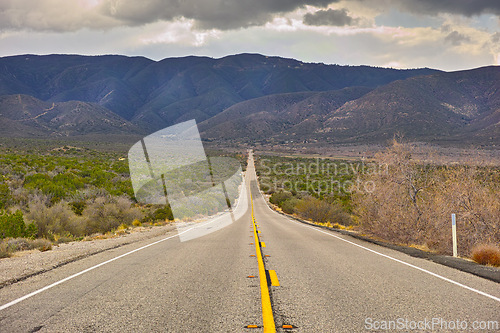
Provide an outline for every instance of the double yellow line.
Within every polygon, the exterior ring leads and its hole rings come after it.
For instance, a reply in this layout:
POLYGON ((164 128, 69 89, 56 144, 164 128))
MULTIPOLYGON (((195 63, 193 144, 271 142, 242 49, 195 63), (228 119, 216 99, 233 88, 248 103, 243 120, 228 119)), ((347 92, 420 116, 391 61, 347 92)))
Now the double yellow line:
POLYGON ((264 263, 260 245, 256 223, 254 215, 253 197, 250 192, 251 206, 251 214, 254 236, 255 241, 256 255, 258 262, 260 285, 261 292, 262 312, 263 323, 264 333, 276 332, 275 324, 274 320, 269 291, 264 263))

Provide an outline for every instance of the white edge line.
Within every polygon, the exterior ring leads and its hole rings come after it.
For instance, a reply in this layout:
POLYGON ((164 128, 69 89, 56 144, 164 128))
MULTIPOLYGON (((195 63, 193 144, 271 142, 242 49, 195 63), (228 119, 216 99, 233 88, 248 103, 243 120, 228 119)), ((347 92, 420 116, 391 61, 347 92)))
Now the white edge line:
POLYGON ((311 226, 292 220, 285 216, 280 215, 269 206, 264 198, 262 193, 258 185, 258 181, 256 179, 257 187, 266 206, 269 210, 283 217, 289 221, 294 223, 311 229, 322 233, 335 238, 368 251, 386 258, 397 262, 418 270, 443 280, 456 285, 463 288, 474 292, 492 299, 500 303, 500 298, 494 296, 489 294, 465 285, 445 277, 422 268, 406 262, 384 254, 355 243, 338 236, 331 233, 320 230, 316 227, 311 226))
MULTIPOLYGON (((14 300, 1 306, 0 307, 0 311, 1 311, 23 301, 40 293, 81 275, 100 267, 116 260, 134 253, 167 240, 173 238, 197 228, 207 224, 212 223, 218 220, 221 216, 211 219, 206 222, 199 224, 195 225, 188 229, 171 236, 162 239, 133 250, 126 253, 103 262, 79 272, 67 277, 35 291, 14 300)), ((240 202, 238 202, 237 207, 239 206, 240 202)), ((244 178, 242 182, 245 182, 244 178)))
POLYGON ((0 307, 0 311, 10 307, 31 297, 65 282, 95 269, 112 262, 116 260, 134 253, 154 245, 172 238, 176 237, 181 234, 190 231, 193 227, 189 229, 182 232, 162 239, 146 245, 128 252, 98 264, 79 272, 67 277, 35 291, 14 300, 1 306, 0 307))
POLYGON ((420 267, 414 265, 387 255, 381 253, 363 246, 342 238, 336 235, 320 230, 315 227, 309 226, 302 223, 298 222, 288 219, 289 221, 303 226, 325 234, 358 247, 373 253, 389 259, 426 273, 443 280, 461 287, 479 294, 490 298, 496 301, 500 302, 500 298, 494 296, 473 288, 460 283, 440 275, 432 272, 420 267))

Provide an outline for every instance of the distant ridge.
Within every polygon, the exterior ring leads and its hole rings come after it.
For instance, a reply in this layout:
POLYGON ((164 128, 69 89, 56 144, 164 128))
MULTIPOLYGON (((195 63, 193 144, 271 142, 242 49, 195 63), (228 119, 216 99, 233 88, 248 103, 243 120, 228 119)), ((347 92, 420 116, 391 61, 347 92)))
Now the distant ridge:
POLYGON ((68 137, 85 135, 124 134, 146 135, 162 128, 193 118, 199 123, 203 139, 210 141, 250 143, 257 140, 273 144, 283 144, 287 142, 362 143, 386 140, 398 132, 410 139, 432 142, 468 142, 489 145, 499 145, 499 81, 499 67, 493 66, 465 71, 447 73, 431 69, 400 70, 365 66, 346 66, 304 63, 297 60, 253 54, 238 54, 217 59, 191 56, 154 61, 143 57, 59 55, 24 55, 0 58, 0 137, 68 137))

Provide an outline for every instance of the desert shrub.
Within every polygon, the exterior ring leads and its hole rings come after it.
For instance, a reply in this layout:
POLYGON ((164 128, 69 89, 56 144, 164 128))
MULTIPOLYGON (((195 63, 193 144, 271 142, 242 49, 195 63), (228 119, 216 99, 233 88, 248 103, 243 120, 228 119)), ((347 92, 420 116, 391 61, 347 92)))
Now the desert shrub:
POLYGON ((28 212, 26 215, 29 220, 36 224, 38 231, 37 236, 53 239, 55 234, 63 235, 69 233, 74 236, 83 236, 84 228, 82 224, 82 219, 75 215, 74 213, 65 201, 60 201, 51 206, 48 206, 43 202, 39 200, 35 200, 29 204, 28 212))
POLYGON ((305 198, 298 201, 295 207, 295 210, 299 216, 316 222, 325 223, 336 223, 344 225, 351 225, 352 223, 351 219, 349 214, 344 211, 341 206, 335 203, 329 203, 323 200, 318 199, 310 196, 305 198))
POLYGON ((280 191, 274 193, 270 196, 269 201, 274 204, 280 206, 282 202, 292 198, 292 193, 287 191, 280 191))
POLYGON ((23 251, 33 249, 33 246, 29 239, 23 238, 11 238, 6 240, 6 243, 10 252, 21 251, 23 251))
POLYGON ((100 197, 87 204, 87 205, 82 214, 85 221, 85 234, 104 233, 117 228, 121 224, 131 225, 134 220, 143 218, 143 214, 139 208, 132 206, 132 202, 126 197, 109 197, 100 197))
POLYGON ((7 242, 4 241, 6 240, 0 240, 0 258, 6 258, 10 257, 11 253, 9 250, 7 242))
POLYGON ((47 251, 52 249, 52 242, 47 239, 43 238, 39 238, 32 241, 33 247, 33 248, 37 249, 42 252, 47 251))
POLYGON ((71 242, 75 240, 75 237, 69 233, 61 235, 56 235, 55 240, 56 243, 59 244, 71 242))
POLYGON ((6 184, 0 183, 0 209, 4 209, 8 207, 10 200, 11 202, 11 193, 8 185, 6 184))
POLYGON ((75 214, 81 216, 86 206, 86 202, 84 200, 80 200, 78 201, 73 201, 69 203, 70 207, 75 214))
POLYGON ((273 186, 272 185, 272 181, 270 178, 266 177, 259 177, 259 186, 261 191, 266 194, 271 194, 271 196, 274 192, 273 186))
POLYGON ((295 207, 299 201, 297 198, 291 198, 281 202, 280 206, 283 211, 284 212, 288 214, 293 214, 295 211, 295 207))
POLYGON ((136 227, 142 226, 142 223, 137 219, 135 219, 132 223, 133 226, 136 227))
POLYGON ((479 264, 496 266, 500 266, 500 249, 498 246, 486 244, 482 244, 475 246, 472 250, 471 258, 479 264))
POLYGON ((144 217, 143 222, 154 222, 160 220, 164 221, 169 220, 174 220, 174 217, 171 209, 169 205, 167 205, 155 209, 144 217))
POLYGON ((123 231, 127 230, 129 226, 126 224, 123 223, 121 224, 117 227, 116 231, 123 231))
POLYGON ((11 214, 5 211, 0 211, 0 238, 13 237, 13 238, 20 237, 25 237, 32 238, 36 235, 37 229, 35 225, 29 224, 27 227, 24 221, 23 213, 19 210, 15 211, 17 212, 11 214))

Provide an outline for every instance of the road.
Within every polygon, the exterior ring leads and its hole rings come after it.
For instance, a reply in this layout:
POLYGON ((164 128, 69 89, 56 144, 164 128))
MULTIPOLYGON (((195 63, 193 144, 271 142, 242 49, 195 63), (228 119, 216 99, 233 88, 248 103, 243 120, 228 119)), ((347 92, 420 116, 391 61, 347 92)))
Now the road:
POLYGON ((257 187, 252 159, 245 178, 252 197, 245 214, 229 226, 204 236, 183 242, 174 234, 113 249, 69 264, 0 289, 0 332, 273 332, 273 323, 277 332, 362 332, 385 325, 398 325, 408 331, 418 325, 425 331, 455 331, 452 325, 468 325, 466 331, 472 331, 473 325, 486 328, 483 332, 497 331, 494 321, 500 321, 500 287, 496 283, 431 262, 294 221, 272 211, 266 204, 257 187))

